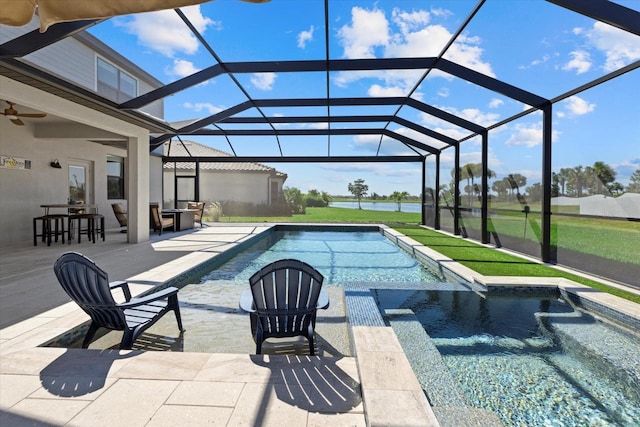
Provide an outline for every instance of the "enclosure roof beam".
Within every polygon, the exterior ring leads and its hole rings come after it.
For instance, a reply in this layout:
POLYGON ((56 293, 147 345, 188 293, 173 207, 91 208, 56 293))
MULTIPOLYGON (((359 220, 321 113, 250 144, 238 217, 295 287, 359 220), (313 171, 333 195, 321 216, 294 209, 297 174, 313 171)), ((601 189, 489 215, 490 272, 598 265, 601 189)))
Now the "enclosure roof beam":
POLYGON ((367 163, 377 163, 392 162, 396 163, 407 162, 423 162, 424 156, 412 155, 410 156, 289 156, 285 157, 275 156, 234 156, 226 157, 222 156, 218 157, 172 157, 162 156, 163 162, 193 162, 197 160, 201 163, 205 163, 209 162, 214 163, 237 163, 241 162, 258 163, 350 163, 354 162, 367 163))
POLYGON ((636 35, 640 35, 640 12, 628 8, 620 5, 612 1, 602 0, 546 0, 549 2, 613 26, 632 33, 636 35))

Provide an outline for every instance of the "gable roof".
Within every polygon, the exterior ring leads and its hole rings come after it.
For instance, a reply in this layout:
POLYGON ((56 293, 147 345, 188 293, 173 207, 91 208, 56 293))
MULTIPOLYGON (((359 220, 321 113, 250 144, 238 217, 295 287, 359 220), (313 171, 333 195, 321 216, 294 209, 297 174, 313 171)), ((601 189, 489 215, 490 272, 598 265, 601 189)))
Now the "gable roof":
MULTIPOLYGON (((173 157, 194 157, 194 162, 167 162, 163 164, 163 169, 174 169, 174 165, 181 170, 194 170, 196 165, 195 160, 201 157, 233 157, 232 154, 205 145, 194 141, 185 140, 181 141, 172 139, 163 144, 163 156, 165 160, 169 160, 173 157)), ((200 170, 205 171, 222 171, 245 172, 265 172, 274 175, 286 178, 286 174, 264 164, 248 162, 200 162, 200 170)))

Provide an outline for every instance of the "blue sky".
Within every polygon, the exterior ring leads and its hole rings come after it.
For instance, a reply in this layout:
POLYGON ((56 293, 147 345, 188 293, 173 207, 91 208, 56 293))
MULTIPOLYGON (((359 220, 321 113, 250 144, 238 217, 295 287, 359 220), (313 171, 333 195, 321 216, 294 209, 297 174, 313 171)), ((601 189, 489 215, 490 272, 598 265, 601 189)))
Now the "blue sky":
MULTIPOLYGON (((447 53, 444 58, 550 99, 640 59, 640 37, 541 1, 489 0, 447 53)), ((329 10, 330 57, 336 59, 436 56, 476 5, 476 1, 377 0, 371 1, 333 0, 329 10)), ((235 0, 219 0, 183 9, 222 61, 312 60, 325 58, 323 0, 276 0, 258 5, 235 0)), ((626 184, 633 171, 640 168, 640 110, 637 106, 637 95, 640 91, 640 70, 635 70, 617 79, 553 105, 554 170, 605 161, 617 171, 617 181, 626 184)), ((165 84, 217 63, 214 57, 193 37, 172 10, 110 19, 90 31, 165 84)), ((419 195, 421 166, 415 163, 341 164, 276 164, 271 165, 289 175, 286 185, 306 191, 316 189, 334 194, 348 194, 347 184, 361 177, 369 186, 369 191, 384 195, 399 190, 419 195)), ((529 107, 519 102, 434 70, 413 93, 413 98, 487 127, 529 107)), ((527 176, 528 185, 540 180, 541 154, 541 114, 533 113, 490 132, 489 166, 500 178, 514 172, 527 176)), ((170 122, 200 118, 246 101, 246 97, 228 77, 222 76, 165 99, 165 119, 170 122)), ((374 155, 380 145, 380 154, 404 155, 413 153, 394 140, 370 135, 319 137, 280 137, 280 145, 285 155, 374 155)), ((330 93, 335 97, 406 96, 424 72, 414 71, 330 73, 330 93)), ((255 99, 276 98, 325 97, 326 73, 267 73, 256 75, 236 75, 245 90, 255 99)), ((237 155, 279 155, 278 141, 273 137, 234 137, 230 138, 237 155)), ((470 132, 411 108, 403 108, 398 115, 458 140, 470 132)), ((478 138, 461 144, 461 163, 480 161, 478 138)), ((266 116, 326 114, 326 109, 270 109, 262 109, 266 116)), ((225 138, 184 137, 230 152, 225 138)), ((393 124, 390 129, 441 148, 445 145, 393 124)), ((442 153, 442 170, 449 171, 453 165, 452 148, 442 153)), ((393 114, 397 107, 380 107, 366 110, 366 114, 393 114)), ((354 111, 344 107, 331 109, 331 115, 350 114, 354 111)), ((640 3, 636 0, 617 2, 638 11, 640 3)), ((259 116, 259 111, 249 110, 240 115, 259 116)), ((434 171, 428 170, 428 185, 434 171)), ((283 129, 300 125, 279 125, 283 129)), ((350 126, 333 124, 332 128, 350 126)))

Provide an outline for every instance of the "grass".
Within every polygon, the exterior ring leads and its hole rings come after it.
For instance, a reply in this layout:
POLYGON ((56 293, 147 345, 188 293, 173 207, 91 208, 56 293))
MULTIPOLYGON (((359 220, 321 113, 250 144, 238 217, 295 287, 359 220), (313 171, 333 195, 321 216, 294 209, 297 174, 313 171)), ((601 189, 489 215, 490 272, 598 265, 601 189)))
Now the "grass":
POLYGON ((285 222, 308 223, 409 223, 418 224, 421 220, 421 214, 417 213, 382 211, 361 210, 346 208, 324 207, 326 208, 307 208, 306 214, 277 217, 222 217, 220 222, 285 222))
POLYGON ((640 296, 602 283, 556 269, 480 245, 465 239, 458 238, 447 235, 415 225, 395 225, 393 228, 419 242, 466 266, 483 275, 490 276, 522 276, 545 277, 562 277, 607 293, 615 295, 636 303, 640 304, 640 296))
MULTIPOLYGON (((640 258, 634 248, 640 249, 640 222, 610 220, 594 218, 585 218, 554 216, 552 220, 551 240, 560 248, 570 249, 577 252, 594 255, 617 261, 640 265, 640 258)), ((518 218, 508 215, 502 215, 491 217, 489 223, 489 232, 494 231, 501 235, 523 238, 525 223, 525 216, 521 213, 518 218)), ((541 219, 539 214, 529 214, 526 223, 526 239, 536 243, 540 241, 541 219)), ((480 230, 480 218, 464 218, 462 222, 467 229, 480 230)))
POLYGON ((220 222, 328 223, 384 223, 421 243, 466 266, 483 275, 490 276, 523 276, 546 277, 562 277, 607 293, 612 294, 633 302, 640 304, 640 296, 602 283, 556 269, 490 248, 475 243, 469 240, 455 237, 418 226, 421 217, 419 213, 375 211, 328 207, 326 208, 307 208, 306 215, 294 215, 290 217, 222 217, 220 222))

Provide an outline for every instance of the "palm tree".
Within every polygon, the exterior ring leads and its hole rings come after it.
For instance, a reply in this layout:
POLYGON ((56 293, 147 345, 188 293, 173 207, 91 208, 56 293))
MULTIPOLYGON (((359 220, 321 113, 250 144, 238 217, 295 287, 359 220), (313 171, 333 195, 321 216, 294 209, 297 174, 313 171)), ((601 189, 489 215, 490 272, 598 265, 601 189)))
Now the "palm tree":
POLYGON ((560 195, 565 196, 566 194, 565 189, 566 183, 570 180, 572 168, 561 168, 557 174, 558 180, 559 185, 561 190, 560 195))
POLYGON ((574 167, 571 171, 570 178, 568 183, 571 188, 575 193, 576 198, 582 197, 583 191, 586 181, 586 174, 584 169, 582 165, 574 167))
POLYGON ((632 174, 629 181, 629 185, 626 187, 626 191, 630 192, 639 193, 640 193, 640 168, 639 168, 632 174))
POLYGON ((615 181, 616 176, 616 172, 607 163, 600 161, 594 163, 592 168, 596 178, 596 194, 605 194, 605 189, 607 189, 611 183, 615 181))
POLYGON ((400 191, 395 191, 389 196, 397 202, 398 206, 398 212, 402 211, 401 210, 401 200, 404 198, 408 197, 409 193, 405 191, 399 192, 400 191))
POLYGON ((514 173, 516 174, 510 174, 505 178, 509 184, 509 185, 512 190, 512 196, 513 194, 513 190, 515 190, 517 194, 518 198, 519 201, 520 197, 520 195, 519 188, 525 186, 527 181, 526 177, 518 173, 514 173))

